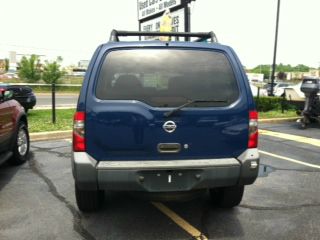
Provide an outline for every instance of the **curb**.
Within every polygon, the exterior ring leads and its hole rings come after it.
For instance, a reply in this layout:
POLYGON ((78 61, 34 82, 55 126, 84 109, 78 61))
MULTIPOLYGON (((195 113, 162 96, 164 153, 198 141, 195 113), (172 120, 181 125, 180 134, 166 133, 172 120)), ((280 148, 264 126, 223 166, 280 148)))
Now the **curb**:
POLYGON ((63 139, 71 139, 72 137, 72 131, 70 130, 66 131, 60 131, 44 132, 34 133, 30 133, 30 140, 33 141, 44 141, 48 140, 63 139))
MULTIPOLYGON (((79 96, 79 93, 75 93, 71 92, 69 93, 65 92, 67 93, 56 93, 56 96, 79 96)), ((39 93, 35 92, 33 93, 37 96, 52 96, 52 93, 51 92, 45 93, 39 93)))
MULTIPOLYGON (((64 105, 56 106, 56 109, 76 109, 76 105, 74 104, 69 104, 64 105)), ((52 109, 52 105, 43 105, 35 107, 31 110, 50 110, 52 109)))
POLYGON ((287 118, 279 118, 263 119, 259 119, 258 122, 261 123, 278 123, 293 122, 301 118, 302 117, 291 117, 287 118))

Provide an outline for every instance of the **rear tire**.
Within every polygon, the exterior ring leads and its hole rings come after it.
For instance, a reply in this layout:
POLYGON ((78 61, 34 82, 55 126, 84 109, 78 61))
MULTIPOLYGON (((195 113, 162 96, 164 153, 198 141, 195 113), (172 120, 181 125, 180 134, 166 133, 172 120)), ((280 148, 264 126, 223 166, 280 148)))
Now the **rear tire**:
POLYGON ((14 165, 19 165, 24 163, 27 161, 27 157, 29 152, 30 145, 29 136, 28 130, 26 125, 24 122, 20 122, 18 126, 17 132, 14 141, 13 150, 13 155, 10 160, 10 163, 14 165))
POLYGON ((307 127, 306 123, 302 122, 300 125, 300 129, 304 130, 304 129, 308 128, 307 127))
POLYGON ((76 185, 75 188, 76 201, 79 209, 84 212, 90 212, 95 211, 99 209, 104 198, 104 191, 94 190, 91 191, 87 190, 80 190, 76 185))
POLYGON ((210 195, 213 202, 216 206, 224 208, 232 208, 239 205, 242 199, 244 191, 244 186, 242 185, 237 185, 235 186, 227 187, 210 189, 210 195))

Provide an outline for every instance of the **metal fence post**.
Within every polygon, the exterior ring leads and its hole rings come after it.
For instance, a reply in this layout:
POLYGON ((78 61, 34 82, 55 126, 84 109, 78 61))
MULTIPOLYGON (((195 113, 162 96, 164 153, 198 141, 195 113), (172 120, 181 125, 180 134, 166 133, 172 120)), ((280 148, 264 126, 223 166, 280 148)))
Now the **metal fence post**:
POLYGON ((260 88, 259 86, 257 91, 257 95, 256 108, 258 112, 259 110, 259 104, 260 92, 260 88))
POLYGON ((286 89, 284 89, 284 93, 282 94, 281 109, 282 113, 284 113, 285 104, 286 98, 286 89))
POLYGON ((55 99, 55 90, 56 92, 55 87, 55 83, 52 83, 51 88, 52 86, 52 123, 55 124, 56 122, 56 114, 55 99))

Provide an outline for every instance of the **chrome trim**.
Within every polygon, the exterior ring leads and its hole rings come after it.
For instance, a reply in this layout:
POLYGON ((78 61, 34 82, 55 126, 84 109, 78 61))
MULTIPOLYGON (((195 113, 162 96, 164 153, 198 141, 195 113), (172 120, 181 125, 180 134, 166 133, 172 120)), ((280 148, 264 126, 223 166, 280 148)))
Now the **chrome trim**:
POLYGON ((170 121, 168 121, 163 124, 163 128, 166 132, 171 133, 175 131, 177 127, 178 126, 174 123, 176 122, 170 121))
POLYGON ((97 166, 97 170, 128 170, 139 169, 143 170, 148 169, 177 169, 200 168, 222 167, 233 166, 240 166, 239 161, 233 158, 223 158, 221 159, 202 159, 180 160, 174 160, 152 161, 148 160, 144 161, 100 161, 97 166))
POLYGON ((28 139, 25 129, 21 128, 18 133, 17 141, 18 151, 21 156, 25 156, 28 150, 28 139))
POLYGON ((163 153, 179 153, 181 150, 181 144, 177 143, 159 143, 157 146, 158 152, 163 153))

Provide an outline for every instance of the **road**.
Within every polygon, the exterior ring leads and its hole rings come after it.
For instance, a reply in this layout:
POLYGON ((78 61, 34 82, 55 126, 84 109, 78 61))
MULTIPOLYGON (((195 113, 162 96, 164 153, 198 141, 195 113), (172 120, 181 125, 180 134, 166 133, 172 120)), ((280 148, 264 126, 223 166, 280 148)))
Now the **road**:
POLYGON ((90 240, 115 239, 147 239, 264 239, 268 240, 273 239, 319 239, 320 233, 320 127, 315 127, 305 130, 299 130, 295 123, 288 124, 261 124, 264 130, 260 136, 261 164, 259 177, 254 184, 246 187, 244 198, 240 206, 232 210, 221 209, 213 207, 207 194, 201 195, 192 200, 187 201, 158 203, 150 201, 145 195, 137 194, 108 192, 102 209, 95 213, 79 213, 75 203, 73 179, 71 174, 70 159, 70 140, 36 142, 32 143, 31 156, 29 162, 16 168, 6 165, 0 168, 0 240, 19 239, 82 239, 90 240))
MULTIPOLYGON (((78 94, 57 94, 56 97, 56 106, 59 107, 76 107, 76 105, 78 98, 78 94)), ((35 109, 40 109, 51 108, 52 101, 52 97, 51 94, 46 94, 42 93, 40 94, 36 94, 37 102, 35 109)))

